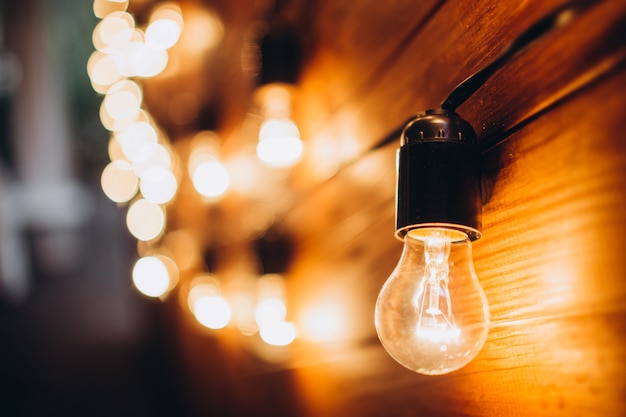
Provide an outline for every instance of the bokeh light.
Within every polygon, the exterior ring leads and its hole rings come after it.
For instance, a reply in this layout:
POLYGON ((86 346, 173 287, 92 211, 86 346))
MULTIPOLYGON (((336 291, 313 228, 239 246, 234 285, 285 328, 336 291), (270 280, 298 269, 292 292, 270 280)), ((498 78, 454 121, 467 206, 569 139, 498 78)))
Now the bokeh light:
POLYGON ((224 166, 218 162, 204 162, 196 167, 192 175, 192 182, 197 192, 206 197, 216 198, 224 194, 228 188, 229 182, 229 176, 228 172, 224 166))
POLYGON ((129 232, 137 239, 143 241, 149 241, 159 236, 164 229, 165 225, 165 212, 160 206, 145 199, 139 199, 130 205, 126 217, 126 221, 129 232))
POLYGON ((292 323, 286 322, 277 322, 264 325, 260 329, 260 336, 263 341, 271 345, 278 346, 285 346, 290 344, 296 339, 296 328, 292 323))
POLYGON ((101 176, 101 183, 102 189, 106 196, 114 202, 119 203, 123 203, 127 202, 135 196, 138 190, 138 178, 132 166, 129 162, 122 160, 113 160, 104 169, 101 176))
POLYGON ((261 329, 264 325, 269 325, 284 321, 286 317, 287 311, 285 304, 282 300, 275 298, 263 300, 257 304, 255 311, 255 320, 261 329))
POLYGON ((152 297, 160 297, 167 293, 174 285, 177 280, 177 276, 174 276, 175 272, 173 262, 168 262, 168 258, 161 256, 146 256, 137 260, 132 271, 132 279, 134 284, 138 291, 147 296, 152 297))
POLYGON ((129 0, 94 0, 93 7, 94 15, 99 18, 104 18, 108 15, 112 13, 120 11, 124 11, 128 8, 129 0))
POLYGON ((110 55, 105 54, 99 51, 94 51, 90 57, 87 64, 87 70, 91 83, 93 89, 97 92, 103 94, 107 92, 110 86, 121 80, 123 76, 118 70, 115 62, 110 55))
POLYGON ((187 303, 188 307, 195 317, 197 321, 206 327, 215 330, 226 327, 230 321, 232 315, 230 306, 221 293, 219 282, 212 274, 200 274, 192 280, 187 298, 187 303))
POLYGON ((215 329, 215 330, 223 328, 228 324, 231 318, 231 313, 230 308, 226 300, 220 296, 212 295, 214 296, 201 296, 194 302, 194 314, 199 323, 211 329, 215 329))
POLYGON ((130 125, 115 135, 122 148, 124 154, 130 161, 135 162, 144 160, 150 157, 155 150, 150 145, 158 143, 158 136, 156 130, 148 122, 140 121, 130 125))
POLYGON ((142 93, 140 88, 134 81, 128 80, 122 80, 110 87, 103 101, 104 112, 114 119, 124 120, 136 117, 140 109, 142 102, 142 93))
POLYGON ((298 128, 292 120, 288 119, 268 119, 262 123, 259 133, 259 142, 257 146, 257 154, 262 161, 270 166, 279 167, 288 167, 296 163, 300 158, 302 154, 303 148, 298 128))
POLYGON ((171 170, 172 164, 172 156, 170 150, 165 146, 158 143, 146 143, 143 148, 141 153, 142 159, 135 159, 133 162, 133 166, 137 174, 141 179, 145 174, 146 172, 153 168, 159 167, 167 170, 171 170))
POLYGON ((104 19, 99 22, 93 30, 92 39, 94 47, 98 50, 106 53, 110 52, 110 48, 118 48, 129 42, 133 35, 135 28, 135 23, 132 15, 124 11, 117 11, 107 15, 104 19))
POLYGON ((151 15, 149 24, 146 30, 145 36, 146 44, 153 49, 165 50, 171 48, 177 42, 181 35, 183 26, 183 20, 182 13, 178 4, 170 2, 159 4, 151 15))
POLYGON ((178 185, 174 174, 170 171, 161 167, 154 167, 149 169, 142 175, 139 186, 141 193, 145 199, 153 203, 162 204, 169 202, 175 195, 178 185))
POLYGON ((335 305, 329 303, 311 307, 304 311, 299 328, 302 330, 302 336, 308 339, 320 342, 331 342, 340 339, 345 330, 345 317, 342 311, 335 305))

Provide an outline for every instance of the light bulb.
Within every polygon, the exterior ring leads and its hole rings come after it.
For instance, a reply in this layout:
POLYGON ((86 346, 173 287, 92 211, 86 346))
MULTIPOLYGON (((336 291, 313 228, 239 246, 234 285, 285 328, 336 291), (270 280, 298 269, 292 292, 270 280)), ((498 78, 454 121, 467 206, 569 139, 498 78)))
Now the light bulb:
POLYGON ((378 336, 387 352, 403 366, 416 372, 429 375, 445 374, 463 367, 477 355, 485 342, 489 326, 489 313, 485 295, 478 281, 473 266, 471 242, 480 238, 481 206, 480 156, 475 145, 475 134, 470 124, 453 112, 442 109, 433 109, 419 115, 408 124, 403 131, 397 160, 396 237, 404 241, 404 249, 399 262, 380 292, 376 305, 375 323, 378 336))
POLYGON ((487 336, 489 324, 489 315, 486 298, 474 271, 470 242, 466 234, 457 230, 440 227, 428 227, 410 230, 404 237, 404 249, 399 263, 381 290, 376 305, 375 322, 378 335, 385 349, 394 359, 407 368, 419 373, 433 375, 447 373, 460 368, 472 360, 482 348, 487 336))

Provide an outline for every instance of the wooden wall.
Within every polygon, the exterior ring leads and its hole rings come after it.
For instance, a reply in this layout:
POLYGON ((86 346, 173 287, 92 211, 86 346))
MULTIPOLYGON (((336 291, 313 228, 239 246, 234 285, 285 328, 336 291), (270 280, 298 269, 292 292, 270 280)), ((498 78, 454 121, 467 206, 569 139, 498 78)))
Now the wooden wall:
POLYGON ((297 20, 308 47, 301 79, 297 114, 308 154, 291 176, 295 204, 280 222, 295 240, 295 255, 288 277, 290 301, 296 322, 315 302, 333 303, 345 313, 347 327, 332 345, 299 340, 290 353, 288 362, 266 366, 238 348, 241 343, 234 335, 218 340, 202 332, 180 312, 175 338, 181 357, 181 371, 189 381, 188 400, 211 415, 343 416, 626 416, 626 259, 623 247, 626 231, 626 39, 626 1, 600 0, 569 24, 541 39, 498 73, 458 110, 476 129, 483 150, 485 194, 483 238, 475 244, 475 266, 491 307, 492 327, 483 351, 465 368, 444 376, 421 376, 406 370, 389 358, 376 338, 372 320, 377 292, 399 259, 402 244, 394 239, 395 143, 370 153, 366 151, 415 112, 436 106, 456 84, 478 69, 531 24, 565 1, 502 2, 497 0, 357 1, 302 2, 297 20))

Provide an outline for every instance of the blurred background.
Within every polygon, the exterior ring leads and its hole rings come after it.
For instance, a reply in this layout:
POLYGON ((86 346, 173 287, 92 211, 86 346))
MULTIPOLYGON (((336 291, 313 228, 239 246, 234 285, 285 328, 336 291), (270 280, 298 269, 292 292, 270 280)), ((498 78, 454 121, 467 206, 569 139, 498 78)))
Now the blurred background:
POLYGON ((102 99, 91 87, 85 64, 94 50, 91 35, 97 22, 91 2, 53 1, 2 1, 1 12, 0 71, 1 85, 0 238, 0 414, 17 416, 72 415, 176 415, 181 405, 178 388, 180 380, 167 339, 167 331, 154 304, 148 303, 133 289, 129 273, 135 254, 135 243, 125 226, 123 212, 102 193, 100 175, 108 162, 108 134, 99 120, 99 110, 102 99))

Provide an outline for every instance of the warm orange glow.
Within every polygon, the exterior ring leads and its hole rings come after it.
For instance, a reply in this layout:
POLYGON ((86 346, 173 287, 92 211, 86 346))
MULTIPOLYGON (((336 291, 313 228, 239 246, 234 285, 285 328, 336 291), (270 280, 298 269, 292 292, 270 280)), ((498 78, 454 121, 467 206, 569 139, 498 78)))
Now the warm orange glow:
POLYGON ((128 6, 129 2, 128 0, 94 0, 93 7, 93 11, 95 16, 101 19, 112 13, 126 10, 128 6))
POLYGON ((182 31, 179 43, 185 54, 194 55, 198 55, 211 49, 218 45, 222 38, 224 29, 220 19, 212 10, 196 8, 190 14, 185 16, 184 30, 182 31))
POLYGON ((271 324, 281 322, 285 320, 287 312, 286 306, 282 300, 277 298, 273 298, 269 299, 263 300, 257 304, 255 311, 255 320, 261 329, 266 324, 271 324))
POLYGON ((193 173, 198 166, 203 163, 209 161, 215 161, 219 160, 219 153, 220 139, 213 131, 200 131, 193 136, 190 147, 190 154, 188 160, 188 171, 190 176, 193 176, 193 173))
POLYGON ((139 240, 145 241, 149 241, 160 235, 164 229, 165 225, 165 212, 160 206, 145 199, 141 199, 134 202, 129 208, 127 214, 126 221, 128 229, 133 236, 139 240))
POLYGON ((101 184, 103 191, 108 198, 117 203, 123 203, 128 201, 134 197, 138 189, 138 179, 134 171, 132 166, 129 162, 122 160, 114 160, 107 165, 103 171, 101 177, 101 184))
POLYGON ((225 289, 225 293, 232 309, 233 322, 242 334, 247 336, 254 335, 259 330, 255 320, 254 315, 255 304, 257 300, 256 287, 256 278, 255 276, 242 273, 227 282, 225 289))
POLYGON ((259 87, 254 93, 254 100, 262 116, 267 119, 281 119, 291 117, 294 87, 290 84, 278 83, 272 83, 259 87))
POLYGON ((312 340, 322 342, 329 342, 338 340, 345 331, 346 327, 344 314, 338 306, 330 304, 322 304, 318 306, 312 307, 304 312, 302 317, 300 326, 303 337, 312 340))
POLYGON ((192 269, 202 262, 200 243, 192 230, 181 229, 170 232, 165 235, 160 243, 162 247, 170 253, 172 258, 181 271, 192 269))
POLYGON ((285 297, 284 278, 278 274, 265 274, 258 279, 257 284, 257 305, 255 311, 255 320, 261 327, 264 323, 285 321, 287 310, 285 303, 285 297))
POLYGON ((231 156, 225 163, 230 174, 230 187, 235 191, 240 194, 248 196, 257 196, 264 195, 270 185, 267 180, 268 168, 262 164, 257 157, 252 152, 243 152, 231 156))
POLYGON ((316 137, 307 139, 307 169, 314 178, 321 180, 331 177, 340 169, 342 165, 351 161, 358 157, 361 151, 357 140, 352 137, 345 137, 339 138, 335 136, 327 134, 322 134, 316 137))
POLYGON ((287 314, 287 308, 285 302, 285 286, 283 277, 278 274, 266 274, 259 278, 257 282, 257 302, 254 314, 256 322, 259 328, 259 334, 262 340, 271 345, 278 346, 285 346, 293 342, 296 336, 296 330, 294 325, 285 321, 287 314))

